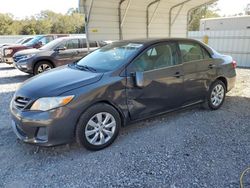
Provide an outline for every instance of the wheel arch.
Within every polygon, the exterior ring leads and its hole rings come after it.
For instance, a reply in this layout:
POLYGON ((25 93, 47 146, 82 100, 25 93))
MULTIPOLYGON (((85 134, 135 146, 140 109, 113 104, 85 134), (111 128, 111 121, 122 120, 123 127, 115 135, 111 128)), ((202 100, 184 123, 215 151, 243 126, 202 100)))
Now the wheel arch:
POLYGON ((119 114, 121 119, 121 125, 124 126, 126 122, 125 116, 121 109, 116 105, 113 103, 107 100, 103 100, 96 102, 92 105, 95 105, 100 103, 104 103, 109 105, 113 107, 119 114))
POLYGON ((118 112, 121 119, 121 124, 123 127, 126 123, 126 117, 125 115, 119 107, 113 103, 107 100, 98 100, 100 101, 96 101, 87 106, 81 113, 79 117, 78 118, 77 123, 79 122, 82 115, 91 107, 98 104, 106 104, 111 106, 118 112))
POLYGON ((226 78, 222 76, 219 77, 214 81, 218 80, 222 81, 224 84, 226 88, 226 91, 228 91, 228 82, 226 78))
POLYGON ((36 65, 40 62, 44 61, 48 62, 52 64, 53 68, 55 68, 55 66, 54 62, 49 59, 43 58, 41 59, 40 59, 36 61, 35 62, 33 66, 33 69, 35 69, 36 65))

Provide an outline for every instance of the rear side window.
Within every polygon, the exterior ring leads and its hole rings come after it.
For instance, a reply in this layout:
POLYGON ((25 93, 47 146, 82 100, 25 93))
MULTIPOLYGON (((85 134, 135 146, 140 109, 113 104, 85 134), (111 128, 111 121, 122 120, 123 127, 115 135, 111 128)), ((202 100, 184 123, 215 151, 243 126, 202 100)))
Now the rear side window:
POLYGON ((80 47, 83 48, 87 48, 87 44, 85 39, 80 39, 80 47))
POLYGON ((95 41, 91 41, 90 43, 90 47, 93 48, 94 48, 98 47, 96 42, 95 41))
POLYGON ((145 51, 138 57, 136 59, 129 67, 129 71, 133 72, 140 71, 140 72, 154 70, 162 68, 165 68, 170 67, 179 64, 177 45, 174 43, 168 43, 164 44, 161 44, 153 47, 145 51))
MULTIPOLYGON (((97 48, 98 46, 97 42, 93 41, 90 41, 89 44, 90 48, 97 48)), ((81 48, 87 48, 87 44, 86 40, 81 40, 81 48)))
POLYGON ((188 43, 179 43, 179 45, 183 61, 183 62, 187 62, 199 60, 208 59, 210 58, 210 56, 206 50, 202 48, 199 44, 190 42, 186 42, 188 43))

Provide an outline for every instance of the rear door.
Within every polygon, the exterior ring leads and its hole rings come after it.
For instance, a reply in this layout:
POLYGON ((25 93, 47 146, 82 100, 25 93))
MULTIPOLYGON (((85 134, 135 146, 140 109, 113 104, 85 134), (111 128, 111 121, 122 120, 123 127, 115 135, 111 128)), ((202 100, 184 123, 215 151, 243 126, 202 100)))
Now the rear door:
POLYGON ((146 117, 155 114, 170 110, 178 107, 182 105, 183 81, 183 74, 182 65, 180 64, 177 43, 173 42, 171 43, 164 43, 158 44, 149 48, 145 51, 130 64, 127 68, 127 86, 126 90, 127 96, 127 102, 131 119, 137 119, 146 117), (134 74, 136 72, 143 72, 144 76, 144 85, 141 89, 135 85, 134 74))
POLYGON ((204 47, 197 42, 189 41, 188 42, 184 41, 185 42, 179 42, 179 46, 181 53, 183 63, 184 81, 184 90, 185 102, 186 104, 198 102, 201 100, 203 100, 207 93, 207 91, 211 78, 212 78, 216 75, 216 71, 214 61, 210 56, 210 55, 204 47))

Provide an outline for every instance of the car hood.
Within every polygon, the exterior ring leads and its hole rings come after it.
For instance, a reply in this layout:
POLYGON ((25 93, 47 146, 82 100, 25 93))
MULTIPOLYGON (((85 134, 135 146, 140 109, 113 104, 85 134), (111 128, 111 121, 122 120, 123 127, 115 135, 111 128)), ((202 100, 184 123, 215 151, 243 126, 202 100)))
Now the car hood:
POLYGON ((0 44, 0 47, 7 46, 12 46, 16 44, 12 43, 3 43, 5 44, 0 44))
POLYGON ((11 44, 13 45, 9 45, 6 47, 11 48, 21 48, 26 46, 19 44, 11 44))
POLYGON ((42 52, 42 50, 37 49, 33 48, 32 49, 28 49, 20 51, 14 54, 16 55, 13 56, 19 56, 32 54, 36 54, 42 52))
POLYGON ((95 73, 71 68, 67 65, 66 65, 41 74, 34 77, 24 82, 21 86, 17 91, 15 95, 24 97, 32 99, 36 99, 42 97, 46 97, 57 96, 65 92, 78 88, 82 87, 86 85, 92 84, 98 81, 102 78, 103 74, 104 73, 95 73))

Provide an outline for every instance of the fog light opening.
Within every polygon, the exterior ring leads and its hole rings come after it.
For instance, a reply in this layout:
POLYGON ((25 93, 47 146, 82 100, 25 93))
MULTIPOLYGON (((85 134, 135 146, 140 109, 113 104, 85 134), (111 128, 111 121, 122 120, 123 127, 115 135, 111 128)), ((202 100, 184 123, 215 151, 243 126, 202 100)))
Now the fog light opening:
POLYGON ((45 127, 39 127, 38 130, 36 138, 39 140, 46 141, 48 140, 48 135, 47 128, 45 127))

